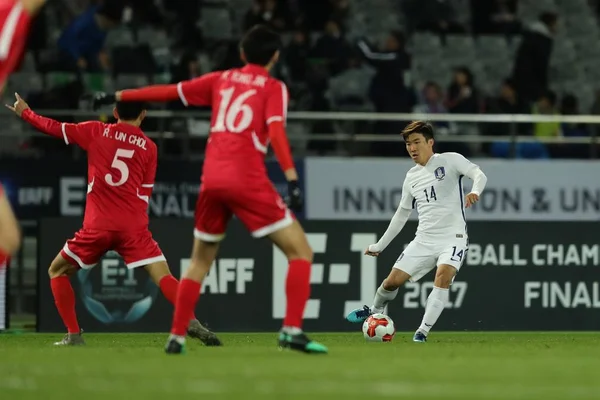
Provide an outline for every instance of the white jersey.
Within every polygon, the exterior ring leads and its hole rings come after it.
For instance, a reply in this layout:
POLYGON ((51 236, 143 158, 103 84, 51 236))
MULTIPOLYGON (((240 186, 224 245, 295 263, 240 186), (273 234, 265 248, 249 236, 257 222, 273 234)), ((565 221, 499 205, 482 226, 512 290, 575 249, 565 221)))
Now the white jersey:
POLYGON ((400 206, 405 209, 415 208, 418 213, 418 225, 416 237, 424 242, 436 242, 461 238, 467 238, 467 233, 465 211, 465 201, 462 182, 464 176, 472 177, 473 173, 479 167, 458 153, 448 152, 433 155, 425 166, 417 165, 409 170, 404 181, 400 206))

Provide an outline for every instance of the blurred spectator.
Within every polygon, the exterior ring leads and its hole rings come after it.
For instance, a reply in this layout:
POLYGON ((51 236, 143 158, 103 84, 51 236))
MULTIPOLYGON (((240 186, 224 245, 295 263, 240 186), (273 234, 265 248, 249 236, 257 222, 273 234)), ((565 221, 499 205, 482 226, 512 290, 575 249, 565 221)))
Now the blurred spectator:
MULTIPOLYGON (((501 87, 499 96, 490 100, 486 111, 491 114, 530 114, 530 108, 523 102, 519 98, 513 81, 510 78, 505 80, 501 87)), ((485 135, 496 136, 510 136, 513 132, 520 136, 527 136, 531 135, 531 124, 521 123, 517 124, 505 123, 489 123, 484 125, 483 132, 485 135)), ((494 142, 489 144, 484 144, 483 150, 493 156, 505 158, 509 157, 512 145, 508 142, 494 142)), ((534 155, 539 152, 537 149, 538 145, 529 143, 515 143, 516 158, 529 158, 530 153, 534 155)))
POLYGON ((241 60, 240 56, 239 43, 236 41, 232 40, 221 44, 217 50, 213 54, 213 65, 215 65, 214 70, 223 70, 242 67, 244 64, 241 60))
POLYGON ((347 65, 350 52, 350 46, 344 38, 339 25, 336 21, 330 20, 326 23, 324 34, 318 39, 313 48, 310 55, 313 58, 320 59, 327 65, 330 75, 335 75, 341 72, 347 65))
POLYGON ((350 12, 350 7, 349 0, 329 0, 332 5, 332 10, 330 19, 334 20, 338 23, 343 31, 347 31, 348 27, 347 25, 350 12))
POLYGON ((102 70, 105 66, 101 65, 101 54, 108 31, 118 25, 123 8, 119 6, 112 7, 104 6, 92 6, 84 13, 75 19, 62 33, 58 41, 58 46, 60 53, 60 59, 59 61, 62 65, 62 70, 77 70, 81 71, 94 72, 102 70))
POLYGON ((475 114, 480 112, 478 93, 474 85, 474 78, 470 70, 465 67, 458 67, 455 71, 453 81, 448 88, 447 101, 447 106, 450 113, 469 114, 475 114))
POLYGON ((69 14, 71 18, 74 18, 81 14, 86 10, 87 10, 90 5, 91 1, 89 0, 61 0, 61 5, 64 11, 65 11, 69 14))
MULTIPOLYGON (((562 135, 566 137, 577 137, 588 136, 587 126, 581 123, 577 123, 563 122, 561 126, 562 135)), ((561 105, 560 113, 563 115, 580 115, 579 109, 578 100, 575 96, 571 94, 567 94, 562 98, 561 105)))
POLYGON ((381 51, 374 51, 365 40, 358 41, 358 47, 364 56, 377 70, 377 75, 374 79, 375 84, 385 84, 392 81, 392 85, 398 86, 406 84, 405 79, 408 75, 411 67, 411 59, 405 48, 405 38, 403 33, 399 31, 393 31, 388 34, 385 42, 384 47, 381 51))
POLYGON ((471 0, 472 19, 473 31, 477 34, 514 34, 520 32, 521 24, 516 15, 517 9, 517 0, 489 0, 485 1, 477 0, 471 0))
POLYGON ((282 6, 278 5, 277 0, 254 0, 251 8, 246 14, 243 27, 245 31, 258 24, 262 24, 279 31, 282 31, 286 29, 286 13, 282 6))
POLYGON ((199 62, 196 53, 191 50, 183 53, 180 60, 178 64, 173 65, 171 69, 171 82, 176 83, 187 80, 193 79, 201 75, 202 71, 201 71, 199 62))
POLYGON ((347 68, 333 80, 330 83, 330 95, 337 110, 348 111, 364 111, 368 109, 366 100, 369 88, 369 81, 374 73, 371 68, 363 64, 361 57, 358 54, 349 56, 347 68))
MULTIPOLYGON (((514 145, 516 153, 515 158, 538 159, 545 159, 550 157, 549 146, 544 143, 535 141, 528 142, 516 143, 514 145)), ((557 115, 556 104, 556 94, 550 90, 541 95, 537 102, 532 106, 532 114, 537 115, 557 115)), ((533 132, 535 137, 557 137, 561 135, 560 122, 537 122, 533 124, 533 132)), ((512 144, 507 142, 497 142, 492 144, 491 149, 491 155, 497 157, 510 157, 511 149, 512 144)), ((504 133, 508 135, 511 131, 504 133)))
MULTIPOLYGON (((547 91, 539 97, 538 101, 533 105, 532 114, 537 115, 559 115, 558 111, 556 108, 556 100, 557 102, 556 94, 552 91, 547 91)), ((561 136, 561 128, 559 122, 538 122, 534 124, 534 135, 537 137, 556 137, 561 136)))
MULTIPOLYGON (((527 104, 522 101, 517 94, 515 84, 513 80, 509 78, 505 79, 501 87, 499 96, 490 100, 486 111, 491 114, 530 114, 530 109, 527 104)), ((486 134, 500 136, 509 135, 512 131, 512 123, 488 123, 484 129, 486 134)), ((527 135, 531 133, 531 128, 530 124, 520 123, 516 125, 516 133, 520 135, 527 135)))
MULTIPOLYGON (((414 91, 405 84, 405 77, 410 66, 410 57, 405 49, 404 35, 398 31, 392 31, 387 37, 382 51, 373 51, 365 41, 359 41, 358 46, 365 57, 376 69, 376 74, 371 83, 369 96, 377 112, 386 113, 410 113, 416 103, 414 91)), ((372 144, 372 150, 375 155, 388 156, 396 156, 403 153, 401 142, 377 142, 372 144)), ((408 121, 378 121, 375 125, 375 134, 398 134, 404 127, 408 121)))
POLYGON ((465 28, 461 24, 457 22, 455 11, 449 0, 407 0, 402 3, 407 20, 411 26, 411 30, 428 31, 440 34, 455 33, 461 33, 465 32, 465 28))
POLYGON ((304 28, 310 31, 320 31, 327 22, 327 21, 331 20, 334 12, 334 4, 335 0, 320 0, 316 1, 312 0, 298 0, 299 4, 299 8, 302 14, 301 20, 304 28))
MULTIPOLYGON (((444 95, 441 86, 435 82, 430 81, 425 84, 422 93, 421 102, 413 107, 413 112, 417 113, 432 114, 444 114, 448 112, 444 104, 444 95)), ((455 125, 452 122, 436 121, 433 124, 437 133, 444 135, 454 133, 456 129, 455 125)))
POLYGON ((310 53, 310 46, 309 37, 305 31, 298 29, 293 34, 291 42, 284 51, 284 61, 288 69, 291 80, 297 82, 306 80, 307 76, 307 60, 310 53))
POLYGON ((538 21, 531 25, 524 35, 523 40, 518 50, 513 71, 513 76, 520 98, 529 103, 539 98, 548 89, 548 72, 554 37, 557 30, 558 17, 556 13, 546 12, 541 15, 538 21))
MULTIPOLYGON (((377 112, 410 112, 415 102, 414 93, 407 89, 405 82, 405 75, 410 68, 410 57, 405 49, 404 35, 398 31, 393 31, 388 34, 382 51, 373 50, 365 40, 358 41, 358 46, 366 60, 376 69, 376 74, 371 81, 370 96, 377 112)), ((377 130, 383 133, 399 132, 402 128, 403 123, 391 121, 378 123, 377 130)))
MULTIPOLYGON (((586 143, 567 144, 563 143, 558 143, 556 144, 550 144, 548 147, 552 158, 587 158, 589 155, 589 148, 590 144, 586 143)), ((566 122, 562 122, 560 125, 560 132, 563 137, 585 137, 589 136, 586 124, 566 122)), ((560 108, 560 113, 563 115, 579 115, 578 99, 569 93, 562 98, 560 108)))

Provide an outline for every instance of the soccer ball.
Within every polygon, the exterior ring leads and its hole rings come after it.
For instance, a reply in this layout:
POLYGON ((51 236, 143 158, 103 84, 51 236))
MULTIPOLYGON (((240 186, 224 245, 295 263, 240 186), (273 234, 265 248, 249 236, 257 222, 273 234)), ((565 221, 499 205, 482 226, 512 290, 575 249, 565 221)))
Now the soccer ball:
POLYGON ((367 318, 363 324, 362 330, 364 336, 367 341, 376 342, 390 342, 393 338, 395 334, 395 328, 393 320, 389 316, 382 314, 373 314, 367 318))

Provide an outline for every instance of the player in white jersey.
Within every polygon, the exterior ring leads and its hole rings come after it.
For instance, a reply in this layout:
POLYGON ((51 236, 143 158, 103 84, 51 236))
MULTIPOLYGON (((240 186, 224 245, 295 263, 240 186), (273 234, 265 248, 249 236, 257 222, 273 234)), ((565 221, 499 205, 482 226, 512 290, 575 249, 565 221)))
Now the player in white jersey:
POLYGON ((415 238, 405 249, 397 260, 388 276, 377 290, 372 306, 354 310, 348 314, 347 321, 361 323, 371 314, 384 312, 386 305, 396 297, 399 287, 407 281, 416 282, 430 271, 437 267, 433 289, 428 298, 423 319, 413 338, 414 342, 426 342, 430 330, 437 321, 449 299, 449 288, 465 258, 468 247, 468 239, 465 215, 465 209, 478 201, 487 181, 485 174, 474 164, 458 153, 433 153, 433 127, 428 122, 414 121, 405 128, 402 133, 409 154, 417 165, 409 170, 404 181, 400 203, 386 231, 377 243, 369 246, 364 254, 376 257, 387 247, 403 228, 411 213, 413 208, 417 209, 419 222, 415 238), (462 183, 464 175, 474 181, 471 192, 464 197, 462 183))

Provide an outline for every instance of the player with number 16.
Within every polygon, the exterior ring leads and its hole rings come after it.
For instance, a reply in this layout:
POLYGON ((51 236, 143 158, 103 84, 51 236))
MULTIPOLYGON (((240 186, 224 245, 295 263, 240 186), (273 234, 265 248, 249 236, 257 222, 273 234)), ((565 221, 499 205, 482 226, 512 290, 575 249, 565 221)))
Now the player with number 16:
POLYGON ((171 85, 156 85, 144 88, 120 91, 113 94, 100 93, 95 96, 94 105, 98 106, 118 101, 149 101, 162 102, 180 100, 184 105, 212 106, 212 118, 198 201, 196 205, 194 239, 191 262, 179 290, 171 334, 166 347, 166 353, 177 354, 183 351, 185 327, 189 321, 185 316, 193 310, 198 299, 202 281, 216 258, 220 241, 224 238, 228 223, 235 214, 255 238, 267 237, 288 257, 288 273, 285 287, 287 300, 285 317, 278 341, 280 347, 310 353, 324 354, 328 349, 321 344, 311 340, 303 333, 302 326, 304 310, 310 294, 310 275, 313 254, 303 229, 290 210, 300 211, 302 204, 298 179, 285 131, 288 97, 288 93, 284 83, 272 77, 269 72, 278 60, 281 38, 277 33, 259 25, 249 30, 241 41, 240 51, 245 67, 210 73, 198 78, 171 85), (289 205, 285 204, 269 179, 264 161, 270 143, 289 184, 289 205))

